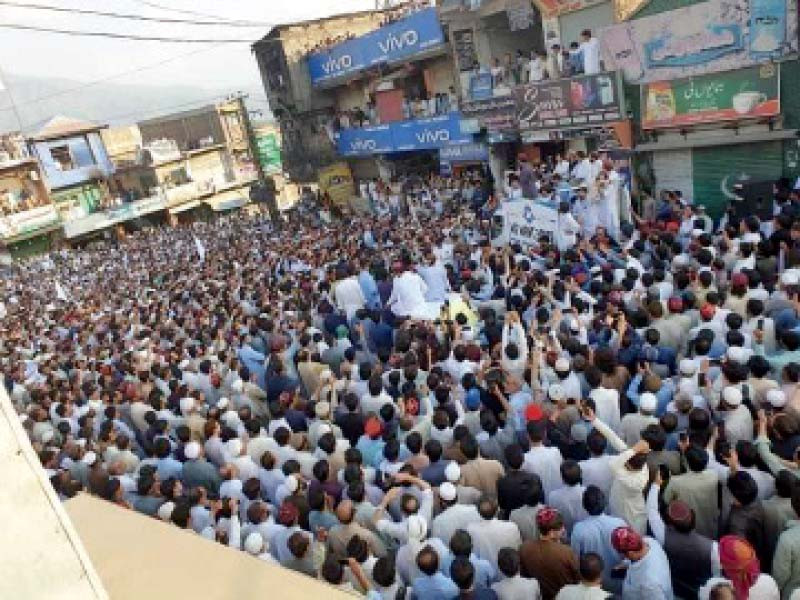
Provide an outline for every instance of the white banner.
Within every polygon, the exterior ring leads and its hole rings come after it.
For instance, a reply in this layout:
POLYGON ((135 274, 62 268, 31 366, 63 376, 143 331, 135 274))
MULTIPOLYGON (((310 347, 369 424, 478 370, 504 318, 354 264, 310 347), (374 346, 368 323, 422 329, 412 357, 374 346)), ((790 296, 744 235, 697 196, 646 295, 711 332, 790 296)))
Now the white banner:
POLYGON ((537 243, 539 239, 544 236, 552 240, 558 225, 558 214, 556 209, 528 200, 507 202, 504 206, 505 218, 505 226, 508 233, 508 239, 510 243, 519 243, 526 247, 537 243))
POLYGON ((40 207, 4 216, 0 216, 0 237, 12 237, 46 227, 58 222, 59 218, 54 206, 50 204, 40 207))

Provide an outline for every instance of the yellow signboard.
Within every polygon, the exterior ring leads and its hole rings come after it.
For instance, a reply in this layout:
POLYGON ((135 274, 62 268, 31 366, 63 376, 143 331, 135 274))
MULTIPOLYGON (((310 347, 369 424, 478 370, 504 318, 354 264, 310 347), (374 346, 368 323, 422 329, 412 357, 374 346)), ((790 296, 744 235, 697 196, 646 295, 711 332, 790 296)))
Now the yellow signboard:
POLYGON ((354 184, 351 172, 347 163, 343 162, 339 162, 320 170, 318 178, 320 192, 324 198, 326 192, 332 203, 340 207, 348 207, 354 195, 354 184))

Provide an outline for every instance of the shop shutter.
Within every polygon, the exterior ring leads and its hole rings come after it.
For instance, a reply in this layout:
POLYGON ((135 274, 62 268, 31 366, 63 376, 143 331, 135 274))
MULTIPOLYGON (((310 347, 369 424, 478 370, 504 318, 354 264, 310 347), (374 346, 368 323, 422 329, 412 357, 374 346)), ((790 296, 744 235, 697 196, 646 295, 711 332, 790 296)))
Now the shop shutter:
POLYGON ((776 180, 782 176, 783 161, 782 146, 781 141, 693 149, 692 158, 694 181, 694 202, 700 204, 704 204, 711 216, 718 217, 723 213, 733 193, 733 186, 737 183, 769 181, 776 180))
POLYGON ((653 153, 653 168, 655 180, 655 190, 657 198, 663 190, 680 190, 685 198, 691 198, 693 190, 692 152, 689 148, 680 150, 660 151, 653 153))

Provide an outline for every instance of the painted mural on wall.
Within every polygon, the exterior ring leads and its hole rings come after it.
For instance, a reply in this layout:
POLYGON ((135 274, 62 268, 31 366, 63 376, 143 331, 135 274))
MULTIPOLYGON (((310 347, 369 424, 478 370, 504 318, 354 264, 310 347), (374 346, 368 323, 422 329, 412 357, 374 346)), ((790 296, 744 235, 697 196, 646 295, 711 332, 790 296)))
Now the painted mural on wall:
POLYGON ((608 27, 599 32, 605 67, 609 70, 621 70, 628 83, 645 83, 738 69, 790 56, 798 53, 798 8, 795 0, 711 0, 692 6, 608 27))

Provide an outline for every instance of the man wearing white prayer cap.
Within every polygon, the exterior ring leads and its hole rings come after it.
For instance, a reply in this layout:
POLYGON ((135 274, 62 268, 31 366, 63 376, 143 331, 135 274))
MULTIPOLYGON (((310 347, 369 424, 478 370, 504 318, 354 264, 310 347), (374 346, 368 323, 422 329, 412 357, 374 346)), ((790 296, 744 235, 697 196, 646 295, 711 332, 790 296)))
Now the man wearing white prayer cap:
MULTIPOLYGON (((446 481, 439 488, 438 493, 441 503, 442 510, 433 520, 431 528, 431 535, 441 540, 445 545, 449 546, 450 539, 457 529, 465 529, 470 523, 480 521, 480 516, 474 504, 463 504, 458 502, 458 491, 455 484, 450 481, 446 481)), ((458 465, 454 462, 450 463, 458 470, 458 465)))

